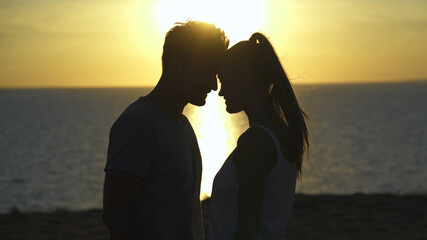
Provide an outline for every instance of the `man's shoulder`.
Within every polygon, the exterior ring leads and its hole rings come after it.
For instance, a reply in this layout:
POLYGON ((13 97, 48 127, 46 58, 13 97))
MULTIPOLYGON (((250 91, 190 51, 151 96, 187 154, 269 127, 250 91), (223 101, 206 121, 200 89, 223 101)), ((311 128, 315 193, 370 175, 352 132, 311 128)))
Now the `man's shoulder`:
POLYGON ((157 114, 151 103, 144 98, 145 97, 140 97, 126 108, 118 118, 115 123, 115 125, 141 125, 146 124, 151 125, 155 123, 155 119, 157 114))
POLYGON ((144 97, 141 97, 139 98, 128 106, 123 112, 122 115, 128 116, 144 116, 152 114, 152 113, 154 110, 152 104, 149 100, 144 97))

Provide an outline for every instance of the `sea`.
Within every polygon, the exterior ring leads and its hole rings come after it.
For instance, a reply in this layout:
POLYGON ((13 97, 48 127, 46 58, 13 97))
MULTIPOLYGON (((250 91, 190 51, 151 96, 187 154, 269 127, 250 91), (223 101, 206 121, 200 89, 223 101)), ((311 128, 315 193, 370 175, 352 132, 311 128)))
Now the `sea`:
MULTIPOLYGON (((102 207, 102 193, 109 132, 112 124, 126 107, 138 98, 147 94, 152 88, 83 88, 79 89, 0 89, 0 213, 5 213, 17 208, 22 211, 49 211, 60 209, 81 210, 102 207)), ((344 84, 294 85, 301 107, 310 115, 309 128, 311 145, 310 154, 303 164, 303 173, 297 184, 297 193, 312 194, 349 194, 362 193, 427 194, 427 82, 372 84, 344 84)), ((248 127, 248 121, 244 113, 228 114, 225 110, 224 100, 215 92, 210 92, 205 107, 186 106, 184 113, 190 120, 198 138, 204 166, 201 199, 209 197, 214 176, 236 144, 238 138, 248 127)))

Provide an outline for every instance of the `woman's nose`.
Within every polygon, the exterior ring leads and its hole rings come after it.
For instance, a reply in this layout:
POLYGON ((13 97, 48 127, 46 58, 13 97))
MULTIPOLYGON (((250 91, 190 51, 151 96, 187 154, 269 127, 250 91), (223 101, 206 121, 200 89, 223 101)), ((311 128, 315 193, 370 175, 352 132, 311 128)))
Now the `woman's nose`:
POLYGON ((220 90, 218 94, 220 96, 224 96, 223 92, 223 88, 221 85, 220 90))

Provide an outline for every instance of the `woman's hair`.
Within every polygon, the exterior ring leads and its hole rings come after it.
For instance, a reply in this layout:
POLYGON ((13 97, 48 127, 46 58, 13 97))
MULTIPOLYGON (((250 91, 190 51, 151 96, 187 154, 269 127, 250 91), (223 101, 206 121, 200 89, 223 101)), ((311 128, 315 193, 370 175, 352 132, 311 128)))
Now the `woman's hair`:
POLYGON ((228 56, 233 55, 239 55, 239 59, 229 59, 235 62, 236 60, 242 64, 247 64, 253 76, 257 79, 264 80, 267 86, 270 98, 276 113, 286 127, 288 138, 287 145, 289 160, 291 161, 295 160, 298 175, 301 176, 302 170, 302 165, 304 154, 308 154, 309 150, 309 135, 306 123, 306 119, 310 119, 300 107, 290 82, 280 62, 274 49, 269 41, 262 33, 255 32, 248 41, 243 41, 238 43, 229 50, 228 56), (238 52, 238 54, 233 54, 233 52, 238 52))

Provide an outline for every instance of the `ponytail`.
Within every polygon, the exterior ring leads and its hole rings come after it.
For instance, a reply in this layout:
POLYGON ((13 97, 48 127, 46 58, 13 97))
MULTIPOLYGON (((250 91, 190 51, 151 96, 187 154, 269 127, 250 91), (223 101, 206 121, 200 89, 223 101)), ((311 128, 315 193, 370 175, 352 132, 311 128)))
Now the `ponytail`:
POLYGON ((262 55, 261 58, 264 63, 265 71, 269 74, 264 74, 264 77, 268 84, 270 98, 276 112, 287 128, 289 135, 288 147, 290 160, 294 159, 299 177, 302 173, 302 164, 305 152, 307 155, 309 151, 309 138, 308 129, 306 123, 306 119, 310 119, 307 115, 300 107, 290 82, 279 60, 273 47, 268 39, 263 34, 256 32, 250 37, 249 42, 258 49, 257 52, 262 55))

